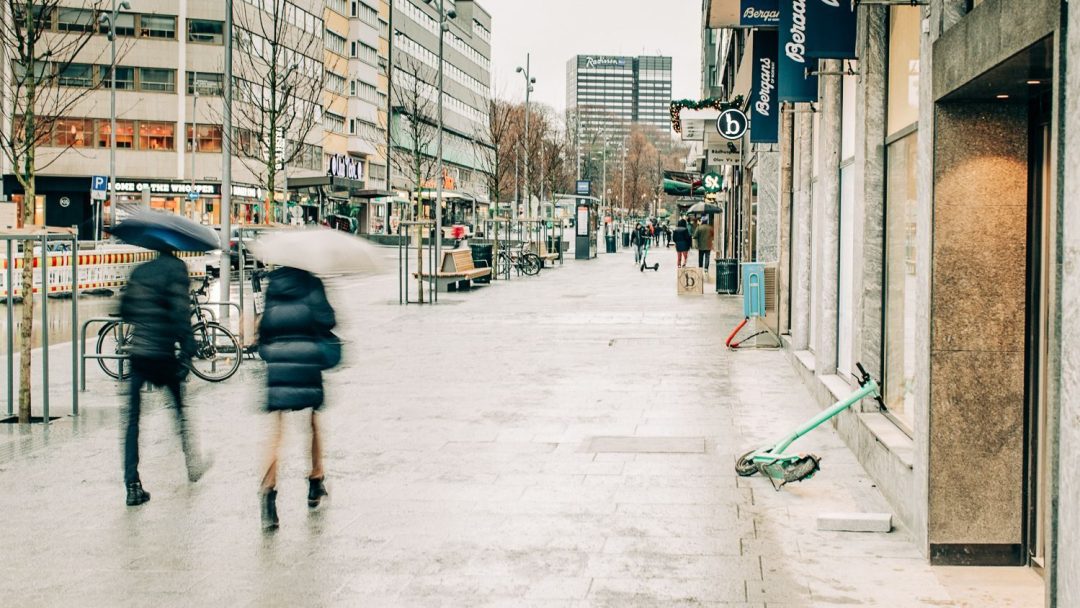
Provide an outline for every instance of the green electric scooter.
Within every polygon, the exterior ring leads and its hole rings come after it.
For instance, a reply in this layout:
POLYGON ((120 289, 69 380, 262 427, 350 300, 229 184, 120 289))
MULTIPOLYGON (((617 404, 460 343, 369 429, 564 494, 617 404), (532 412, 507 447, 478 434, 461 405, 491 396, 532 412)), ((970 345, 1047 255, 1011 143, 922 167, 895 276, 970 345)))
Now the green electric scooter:
POLYGON ((791 454, 785 453, 792 443, 865 398, 870 397, 875 399, 883 412, 887 409, 882 399, 878 384, 863 367, 860 363, 855 363, 862 377, 855 377, 861 387, 844 399, 837 402, 828 409, 811 419, 773 446, 750 451, 740 457, 736 464, 736 472, 739 476, 748 477, 760 472, 764 476, 768 477, 776 490, 789 483, 802 481, 811 478, 820 468, 820 457, 813 454, 791 454))

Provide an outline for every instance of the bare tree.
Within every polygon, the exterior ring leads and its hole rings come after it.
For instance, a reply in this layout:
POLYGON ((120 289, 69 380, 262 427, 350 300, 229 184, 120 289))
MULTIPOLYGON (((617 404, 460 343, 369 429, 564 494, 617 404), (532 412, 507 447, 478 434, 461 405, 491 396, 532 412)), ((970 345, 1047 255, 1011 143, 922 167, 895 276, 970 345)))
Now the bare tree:
MULTIPOLYGON (((270 202, 276 200, 278 176, 289 165, 298 163, 311 169, 322 170, 322 151, 307 143, 322 120, 322 96, 327 77, 324 67, 324 42, 321 18, 306 14, 289 0, 264 0, 261 4, 238 3, 236 15, 234 81, 233 125, 224 127, 225 136, 232 138, 234 151, 265 188, 270 202)), ((261 214, 264 222, 276 215, 272 207, 266 206, 261 214)))
MULTIPOLYGON (((416 207, 409 206, 410 214, 415 213, 418 220, 423 211, 423 191, 425 184, 444 176, 437 176, 438 164, 435 154, 438 135, 437 108, 437 89, 424 81, 425 67, 418 61, 409 58, 395 67, 394 81, 391 85, 392 107, 399 123, 396 128, 390 124, 392 149, 389 155, 398 175, 403 176, 416 198, 416 207)), ((417 248, 417 285, 419 303, 424 301, 423 277, 423 246, 417 248)), ((417 241, 422 244, 423 232, 417 228, 417 241)), ((436 227, 434 234, 437 239, 441 235, 441 227, 436 227)), ((396 120, 388 115, 387 120, 396 120)))
POLYGON ((511 180, 510 176, 513 170, 512 164, 509 160, 512 155, 511 140, 516 139, 518 107, 505 100, 493 98, 488 103, 488 123, 478 139, 485 145, 479 146, 482 167, 481 171, 486 179, 489 197, 495 204, 502 200, 504 190, 511 180))
MULTIPOLYGON (((37 174, 77 142, 55 142, 53 136, 57 121, 69 114, 89 91, 101 84, 93 78, 93 68, 88 65, 75 65, 97 28, 99 1, 87 1, 79 8, 58 0, 4 0, 0 7, 0 59, 12 72, 0 80, 0 144, 24 193, 17 213, 21 227, 34 223, 37 174), (59 147, 50 160, 39 154, 38 147, 59 147), (57 18, 62 9, 65 19, 63 28, 58 27, 57 18)), ((34 247, 28 243, 23 246, 23 265, 20 290, 23 295, 20 337, 19 423, 29 423, 31 411, 31 340, 33 324, 33 271, 34 247)))

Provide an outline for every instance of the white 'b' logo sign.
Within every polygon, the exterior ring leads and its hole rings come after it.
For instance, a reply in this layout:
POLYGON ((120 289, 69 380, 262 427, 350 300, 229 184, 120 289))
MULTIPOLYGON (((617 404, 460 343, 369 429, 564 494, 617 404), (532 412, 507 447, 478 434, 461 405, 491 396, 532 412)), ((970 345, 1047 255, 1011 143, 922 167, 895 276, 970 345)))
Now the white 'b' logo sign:
POLYGON ((748 126, 748 121, 746 116, 740 109, 732 108, 722 112, 718 118, 716 124, 718 133, 727 140, 737 140, 742 138, 746 131, 748 126))

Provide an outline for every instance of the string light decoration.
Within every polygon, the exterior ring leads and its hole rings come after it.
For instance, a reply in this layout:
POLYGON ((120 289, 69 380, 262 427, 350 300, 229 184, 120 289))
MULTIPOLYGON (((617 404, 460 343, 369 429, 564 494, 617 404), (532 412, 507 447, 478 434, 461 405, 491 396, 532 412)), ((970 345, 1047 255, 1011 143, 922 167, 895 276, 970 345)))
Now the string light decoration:
POLYGON ((743 95, 738 95, 732 101, 728 102, 718 98, 709 98, 702 100, 694 100, 688 99, 676 100, 670 101, 670 114, 672 126, 675 132, 681 134, 681 111, 685 109, 697 110, 709 108, 713 108, 719 111, 723 111, 727 109, 741 107, 743 103, 743 95))

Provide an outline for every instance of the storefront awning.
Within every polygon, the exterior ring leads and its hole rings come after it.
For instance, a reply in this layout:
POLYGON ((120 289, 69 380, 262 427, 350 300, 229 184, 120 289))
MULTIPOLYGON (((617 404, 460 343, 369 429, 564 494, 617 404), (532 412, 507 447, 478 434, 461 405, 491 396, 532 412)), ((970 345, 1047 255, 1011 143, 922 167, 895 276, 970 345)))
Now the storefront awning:
POLYGON ((288 178, 287 183, 287 190, 297 190, 311 188, 325 188, 331 197, 340 198, 348 198, 359 195, 358 193, 366 192, 365 181, 333 176, 318 176, 314 177, 306 177, 288 178))

